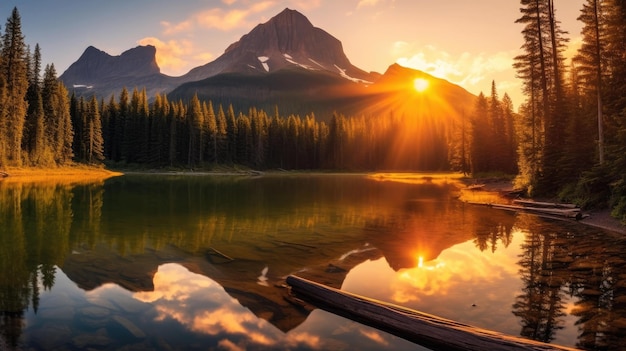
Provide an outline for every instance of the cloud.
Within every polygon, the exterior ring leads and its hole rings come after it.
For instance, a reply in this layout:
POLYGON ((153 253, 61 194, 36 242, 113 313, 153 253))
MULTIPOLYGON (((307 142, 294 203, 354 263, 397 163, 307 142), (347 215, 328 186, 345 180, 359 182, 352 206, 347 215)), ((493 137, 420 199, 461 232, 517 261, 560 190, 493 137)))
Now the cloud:
POLYGON ((197 50, 190 40, 173 40, 163 41, 155 37, 147 37, 138 41, 138 45, 152 45, 156 47, 156 60, 163 73, 176 76, 186 73, 188 67, 208 63, 213 57, 212 53, 202 52, 197 52, 197 50))
POLYGON ((290 0, 291 6, 296 9, 298 10, 302 10, 307 11, 321 6, 321 0, 290 0))
POLYGON ((170 35, 179 33, 184 32, 188 32, 192 30, 193 26, 193 22, 189 20, 187 20, 177 24, 173 24, 167 21, 161 21, 161 25, 162 25, 164 29, 163 32, 165 35, 170 35))
MULTIPOLYGON (((267 1, 255 2, 251 5, 244 8, 231 8, 225 9, 216 7, 195 13, 183 21, 173 24, 167 21, 160 22, 164 28, 164 35, 170 35, 194 32, 197 28, 212 29, 217 29, 223 31, 228 31, 239 28, 247 28, 254 24, 248 20, 253 15, 264 11, 270 8, 277 3, 273 0, 265 0, 267 1)), ((236 4, 236 0, 222 0, 223 3, 229 6, 236 4)))
MULTIPOLYGON (((511 77, 514 78, 513 59, 517 53, 513 52, 480 53, 476 54, 465 52, 457 55, 453 55, 432 45, 427 45, 419 47, 414 43, 399 41, 392 45, 392 54, 398 64, 407 67, 423 71, 437 77, 442 78, 462 86, 471 91, 483 90, 483 86, 490 83, 495 77, 507 72, 511 73, 511 77)), ((507 82, 510 87, 513 83, 507 82)))
POLYGON ((360 0, 358 4, 357 3, 357 8, 360 8, 368 6, 375 6, 381 1, 379 0, 360 0))

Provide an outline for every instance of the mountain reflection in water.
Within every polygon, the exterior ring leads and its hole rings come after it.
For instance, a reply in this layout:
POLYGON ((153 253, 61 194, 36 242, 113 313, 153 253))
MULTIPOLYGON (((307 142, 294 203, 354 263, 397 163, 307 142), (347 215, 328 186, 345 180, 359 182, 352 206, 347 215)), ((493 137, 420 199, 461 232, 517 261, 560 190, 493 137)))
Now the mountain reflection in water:
POLYGON ((33 185, 0 183, 0 334, 0 347, 27 349, 111 349, 128 348, 157 349, 277 349, 312 350, 339 349, 413 349, 417 346, 390 335, 319 310, 309 311, 285 299, 284 276, 294 273, 325 284, 466 323, 539 340, 590 349, 620 350, 626 330, 626 292, 623 286, 625 240, 612 233, 564 222, 552 222, 531 216, 466 205, 456 199, 456 188, 452 179, 427 179, 412 183, 382 182, 355 175, 250 177, 200 177, 126 176, 88 185, 33 185))

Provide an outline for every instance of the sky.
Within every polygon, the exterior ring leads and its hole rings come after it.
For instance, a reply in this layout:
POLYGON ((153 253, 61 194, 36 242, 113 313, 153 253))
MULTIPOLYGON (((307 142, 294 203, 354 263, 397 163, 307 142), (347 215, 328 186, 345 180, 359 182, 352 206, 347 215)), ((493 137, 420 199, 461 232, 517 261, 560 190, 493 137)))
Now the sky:
MULTIPOLYGON (((119 0, 109 1, 87 0, 1 0, 0 5, 1 31, 13 8, 17 7, 22 19, 22 29, 27 43, 32 47, 39 43, 44 64, 53 63, 59 76, 81 55, 88 46, 93 46, 114 56, 139 45, 154 45, 157 49, 157 61, 163 73, 174 76, 183 75, 193 68, 207 63, 219 57, 229 45, 286 8, 294 9, 305 15, 315 27, 321 28, 341 41, 346 54, 352 63, 363 70, 383 73, 394 63, 421 70, 459 85, 476 95, 480 93, 490 94, 491 82, 495 81, 500 97, 508 93, 517 107, 522 102, 521 85, 512 66, 513 58, 520 53, 522 25, 514 23, 520 16, 518 0, 212 0, 161 1, 157 0, 119 0)), ((581 25, 577 19, 584 0, 555 0, 556 16, 570 41, 570 52, 574 52, 579 44, 581 25)))

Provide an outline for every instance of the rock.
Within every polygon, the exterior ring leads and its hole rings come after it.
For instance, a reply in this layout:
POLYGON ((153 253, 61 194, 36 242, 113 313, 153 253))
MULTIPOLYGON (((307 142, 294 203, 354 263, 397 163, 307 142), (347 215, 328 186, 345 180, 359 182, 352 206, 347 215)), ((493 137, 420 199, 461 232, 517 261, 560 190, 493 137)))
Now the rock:
POLYGON ((146 335, 142 330, 129 320, 124 317, 117 315, 111 318, 123 327, 132 335, 136 338, 144 338, 147 336, 146 335))

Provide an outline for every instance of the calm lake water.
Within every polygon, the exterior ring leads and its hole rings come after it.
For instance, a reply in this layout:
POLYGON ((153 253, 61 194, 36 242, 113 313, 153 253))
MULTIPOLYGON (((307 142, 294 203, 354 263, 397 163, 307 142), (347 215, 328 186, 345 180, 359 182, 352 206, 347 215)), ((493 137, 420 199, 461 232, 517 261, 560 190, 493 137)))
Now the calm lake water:
POLYGON ((592 350, 626 350, 626 239, 619 235, 583 225, 463 204, 451 179, 397 182, 356 175, 318 175, 239 177, 129 175, 86 185, 0 183, 0 349, 47 350, 417 350, 423 349, 402 339, 321 310, 304 310, 285 300, 284 277, 295 274, 338 288, 465 323, 519 336, 592 350))

